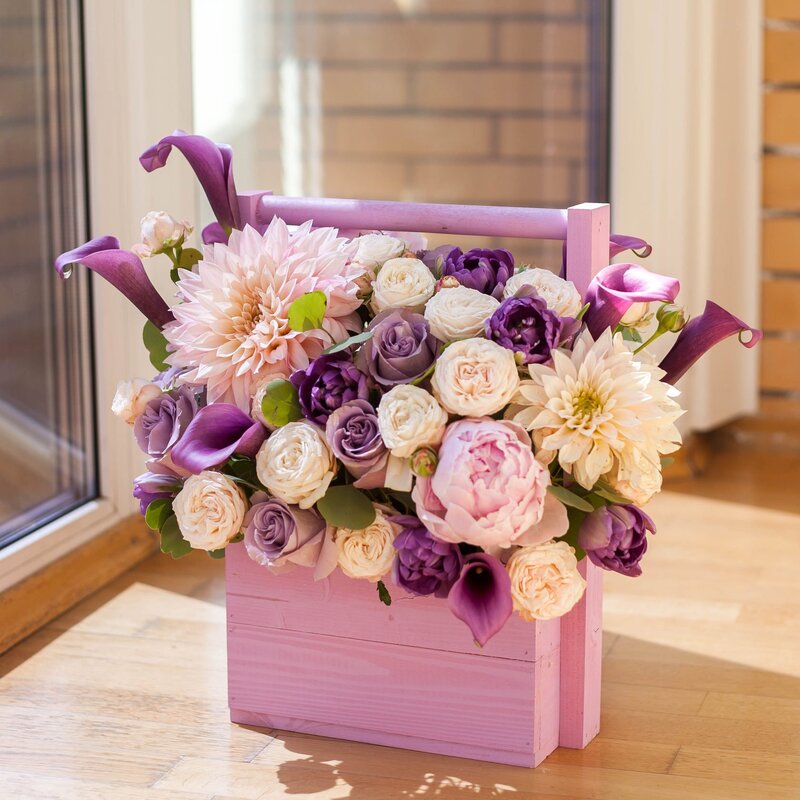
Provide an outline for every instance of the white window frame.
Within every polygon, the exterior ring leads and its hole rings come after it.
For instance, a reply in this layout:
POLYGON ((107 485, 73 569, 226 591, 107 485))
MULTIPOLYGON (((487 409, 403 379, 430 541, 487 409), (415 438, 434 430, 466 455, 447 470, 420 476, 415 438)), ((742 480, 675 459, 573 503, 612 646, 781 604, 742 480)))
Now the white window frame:
MULTIPOLYGON (((195 218, 195 180, 177 153, 165 170, 148 175, 138 163, 138 153, 177 127, 192 129, 192 109, 190 0, 119 2, 84 0, 84 30, 90 217, 90 235, 114 234, 126 248, 138 238, 138 220, 150 209, 165 209, 178 218, 195 218)), ((0 551, 0 592, 18 582, 139 510, 132 496, 132 478, 144 470, 144 457, 136 446, 130 428, 109 413, 117 381, 134 375, 149 376, 153 373, 140 339, 143 318, 115 289, 93 276, 93 293, 96 373, 93 384, 97 406, 98 474, 99 496, 0 551)), ((169 298, 171 284, 164 263, 146 265, 157 286, 169 298)))

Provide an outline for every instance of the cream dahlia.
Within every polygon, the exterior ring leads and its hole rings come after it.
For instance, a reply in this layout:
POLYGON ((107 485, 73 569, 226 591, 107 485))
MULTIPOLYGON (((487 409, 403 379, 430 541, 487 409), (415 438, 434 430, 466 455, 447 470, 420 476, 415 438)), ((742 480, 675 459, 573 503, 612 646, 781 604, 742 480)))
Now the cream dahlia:
POLYGON ((291 232, 280 218, 274 218, 263 236, 251 227, 232 232, 228 243, 205 246, 204 257, 193 272, 181 270, 178 291, 183 302, 173 308, 175 320, 163 329, 173 351, 168 360, 174 366, 189 368, 183 380, 207 386, 209 402, 231 402, 248 411, 251 396, 265 373, 290 374, 293 370, 304 368, 330 344, 330 337, 339 342, 361 326, 355 312, 359 305, 356 281, 364 267, 350 262, 357 245, 339 237, 336 228, 312 229, 310 221, 291 232), (288 311, 293 300, 310 291, 323 291, 328 299, 323 331, 296 332, 288 327, 288 311))
POLYGON ((573 351, 554 350, 552 366, 530 364, 531 380, 522 381, 513 406, 512 418, 533 433, 534 442, 543 452, 536 455, 545 462, 556 453, 560 465, 587 489, 591 489, 600 477, 640 458, 657 465, 661 455, 678 449, 681 439, 674 423, 683 412, 674 399, 680 392, 660 380, 665 373, 657 367, 635 358, 621 336, 606 330, 596 342, 586 331, 576 341, 573 351))

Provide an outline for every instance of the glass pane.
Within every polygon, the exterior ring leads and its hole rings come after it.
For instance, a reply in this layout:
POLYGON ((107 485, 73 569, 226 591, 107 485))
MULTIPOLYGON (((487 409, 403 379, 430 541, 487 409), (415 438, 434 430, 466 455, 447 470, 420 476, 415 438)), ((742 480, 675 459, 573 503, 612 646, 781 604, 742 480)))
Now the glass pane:
MULTIPOLYGON (((193 0, 194 100, 197 132, 234 145, 236 174, 242 188, 269 188, 277 193, 505 205, 564 207, 580 202, 607 199, 607 76, 608 2, 596 0, 231 0, 221 15, 216 0, 193 0)), ((560 265, 560 243, 488 241, 493 245, 510 245, 519 259, 554 267, 560 265)))
POLYGON ((84 275, 77 275, 66 291, 51 267, 56 254, 86 239, 82 119, 82 88, 79 3, 65 0, 4 0, 0 13, 0 271, 3 289, 0 295, 0 333, 3 355, 0 373, 0 547, 94 495, 94 439, 89 378, 91 363, 88 286, 84 275))

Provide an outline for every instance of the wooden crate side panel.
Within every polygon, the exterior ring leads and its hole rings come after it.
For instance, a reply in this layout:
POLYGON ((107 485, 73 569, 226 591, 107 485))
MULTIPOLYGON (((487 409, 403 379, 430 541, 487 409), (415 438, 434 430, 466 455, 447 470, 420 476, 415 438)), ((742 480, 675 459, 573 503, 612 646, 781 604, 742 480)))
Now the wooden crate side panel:
POLYGON ((277 576, 250 560, 242 543, 227 547, 226 564, 229 622, 348 638, 464 653, 472 656, 499 657, 533 662, 540 656, 558 649, 561 629, 557 620, 529 624, 513 614, 501 632, 480 649, 476 646, 466 625, 454 617, 443 599, 403 595, 390 584, 393 601, 389 608, 378 601, 375 584, 348 578, 338 571, 323 581, 314 582, 308 570, 297 569, 290 573, 277 576))
POLYGON ((552 653, 535 664, 507 659, 478 659, 466 654, 243 625, 230 624, 228 629, 229 701, 234 721, 260 720, 259 724, 377 743, 502 761, 497 752, 528 758, 507 763, 531 763, 542 758, 557 745, 558 709, 546 699, 558 696, 558 653, 552 653), (431 742, 446 743, 447 750, 432 748, 431 742))

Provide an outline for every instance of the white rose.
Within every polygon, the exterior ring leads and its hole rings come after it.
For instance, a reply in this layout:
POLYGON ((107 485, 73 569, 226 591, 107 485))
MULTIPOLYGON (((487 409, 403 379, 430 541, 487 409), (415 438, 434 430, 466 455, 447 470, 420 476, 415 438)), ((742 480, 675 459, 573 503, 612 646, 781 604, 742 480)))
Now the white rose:
POLYGON ((395 553, 393 543, 398 528, 386 518, 380 509, 376 507, 376 518, 368 527, 361 530, 354 530, 347 528, 337 528, 334 534, 339 566, 346 575, 352 578, 361 579, 377 582, 390 571, 395 553))
POLYGON ((587 583, 579 572, 574 549, 562 541, 551 540, 537 545, 518 548, 507 561, 507 569, 511 582, 511 592, 515 610, 527 621, 550 619, 564 615, 581 599, 587 583))
POLYGON ((323 434, 317 427, 306 421, 296 421, 279 428, 263 443, 256 456, 256 467, 258 478, 271 494, 288 503, 298 505, 303 509, 308 509, 324 495, 336 472, 337 465, 323 434))
POLYGON ((406 243, 389 235, 375 233, 361 236, 356 240, 358 247, 354 260, 366 266, 369 265, 382 264, 389 260, 401 256, 406 249, 406 243))
POLYGON ((218 472, 207 470, 188 478, 173 502, 173 508, 178 526, 184 539, 194 548, 209 551, 217 550, 225 546, 241 529, 247 508, 247 503, 244 493, 230 478, 218 472))
POLYGON ((504 297, 511 297, 523 286, 532 286, 546 303, 549 308, 560 316, 577 317, 583 305, 582 297, 572 282, 561 278, 548 270, 539 268, 527 268, 511 277, 506 283, 504 289, 504 297))
POLYGON ((431 383, 434 394, 446 411, 458 415, 470 417, 489 416, 503 409, 512 399, 517 391, 520 381, 513 352, 490 340, 474 338, 458 341, 448 346, 436 363, 431 383))
POLYGON ((370 306, 375 314, 385 309, 402 307, 421 312, 427 300, 433 295, 435 287, 435 279, 432 272, 422 261, 415 258, 396 258, 385 261, 372 285, 373 293, 370 306))
POLYGON ((132 250, 141 257, 148 257, 162 252, 165 248, 174 246, 182 242, 193 230, 192 226, 186 221, 179 222, 165 212, 150 211, 141 221, 141 243, 133 246, 132 250))
POLYGON ((660 458, 656 455, 649 457, 637 448, 628 448, 620 454, 617 469, 605 476, 614 491, 626 498, 638 506, 643 506, 662 490, 662 478, 660 458))
POLYGON ((160 387, 141 378, 136 378, 129 380, 119 381, 111 407, 112 412, 129 424, 133 424, 138 417, 144 412, 149 401, 158 397, 163 393, 160 387))
POLYGON ((409 384, 400 384, 388 391, 380 400, 377 411, 380 433, 384 443, 394 456, 402 458, 410 457, 416 449, 429 445, 436 445, 441 441, 449 416, 430 393, 419 387, 409 384))
POLYGON ((483 333, 486 321, 500 305, 499 301, 493 297, 468 287, 460 286, 451 288, 444 288, 437 292, 427 303, 424 314, 433 335, 444 342, 471 337, 483 333))
POLYGON ((639 329, 646 328, 652 320, 653 316, 650 312, 650 303, 636 302, 631 305, 620 320, 620 324, 624 326, 639 329))

